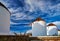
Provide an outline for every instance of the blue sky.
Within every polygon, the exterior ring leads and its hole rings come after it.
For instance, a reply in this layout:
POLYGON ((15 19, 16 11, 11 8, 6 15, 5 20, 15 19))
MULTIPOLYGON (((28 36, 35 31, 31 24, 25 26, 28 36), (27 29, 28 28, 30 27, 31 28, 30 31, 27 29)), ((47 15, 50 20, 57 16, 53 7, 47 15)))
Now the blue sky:
POLYGON ((11 13, 10 24, 10 31, 15 32, 25 32, 32 29, 30 25, 29 24, 33 22, 37 17, 40 17, 46 21, 46 23, 51 23, 51 22, 55 23, 58 27, 60 30, 60 24, 59 26, 60 22, 60 0, 0 0, 0 2, 1 2, 8 8, 11 13))

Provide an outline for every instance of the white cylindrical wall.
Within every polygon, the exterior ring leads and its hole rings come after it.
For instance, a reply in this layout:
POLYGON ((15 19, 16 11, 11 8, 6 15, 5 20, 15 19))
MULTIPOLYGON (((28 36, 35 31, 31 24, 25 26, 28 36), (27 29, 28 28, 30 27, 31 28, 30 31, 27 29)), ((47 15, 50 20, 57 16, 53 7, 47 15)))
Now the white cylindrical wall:
POLYGON ((4 8, 4 7, 0 5, 0 33, 9 33, 10 31, 10 15, 9 11, 4 8))
POLYGON ((41 21, 36 21, 33 23, 32 24, 32 35, 33 37, 40 36, 46 36, 47 34, 46 29, 46 25, 45 21, 39 20, 41 21))
POLYGON ((58 30, 56 26, 48 26, 47 29, 47 35, 50 36, 57 36, 58 34, 58 30))

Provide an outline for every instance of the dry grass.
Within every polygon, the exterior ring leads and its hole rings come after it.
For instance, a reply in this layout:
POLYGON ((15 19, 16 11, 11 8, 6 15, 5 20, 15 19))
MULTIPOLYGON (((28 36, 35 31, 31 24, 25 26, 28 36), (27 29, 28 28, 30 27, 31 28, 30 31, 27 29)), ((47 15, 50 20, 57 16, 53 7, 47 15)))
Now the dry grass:
POLYGON ((55 37, 49 36, 45 36, 41 37, 43 36, 35 37, 29 37, 29 35, 0 35, 0 41, 60 41, 60 37, 58 36, 53 36, 55 37))

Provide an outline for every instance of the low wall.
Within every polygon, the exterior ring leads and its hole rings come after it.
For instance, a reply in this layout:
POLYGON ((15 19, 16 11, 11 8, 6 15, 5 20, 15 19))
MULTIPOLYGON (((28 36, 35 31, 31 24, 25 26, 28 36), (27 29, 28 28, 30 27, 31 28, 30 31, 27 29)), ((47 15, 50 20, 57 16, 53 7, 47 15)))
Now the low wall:
POLYGON ((28 38, 31 40, 29 41, 60 41, 60 37, 58 36, 41 36, 37 37, 32 37, 28 38))
POLYGON ((18 36, 14 35, 16 36, 12 35, 0 35, 0 41, 60 41, 60 36, 44 36, 34 37, 24 36, 20 36, 16 35, 18 36))

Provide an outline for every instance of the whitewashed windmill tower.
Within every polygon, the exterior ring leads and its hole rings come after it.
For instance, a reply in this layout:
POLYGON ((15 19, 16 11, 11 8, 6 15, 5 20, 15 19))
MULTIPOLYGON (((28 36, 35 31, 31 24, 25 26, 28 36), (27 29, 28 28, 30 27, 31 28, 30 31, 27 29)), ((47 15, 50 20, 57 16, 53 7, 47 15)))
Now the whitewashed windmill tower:
POLYGON ((40 18, 37 18, 32 24, 32 35, 33 37, 40 36, 46 36, 47 35, 46 28, 46 24, 44 20, 40 18))
POLYGON ((47 35, 50 36, 57 36, 58 34, 58 30, 56 25, 52 23, 50 23, 49 25, 48 23, 47 30, 47 35))
POLYGON ((0 34, 2 34, 2 35, 10 32, 10 13, 8 9, 0 2, 0 34))

